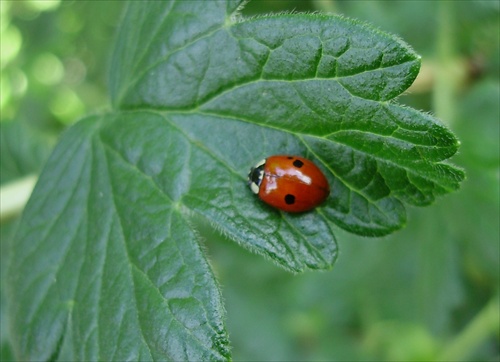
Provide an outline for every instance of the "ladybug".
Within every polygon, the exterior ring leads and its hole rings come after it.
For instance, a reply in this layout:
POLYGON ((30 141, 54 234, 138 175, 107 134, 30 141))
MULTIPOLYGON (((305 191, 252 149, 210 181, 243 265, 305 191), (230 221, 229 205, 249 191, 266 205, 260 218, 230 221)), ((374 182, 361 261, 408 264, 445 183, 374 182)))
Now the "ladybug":
POLYGON ((302 212, 310 210, 321 204, 328 196, 330 192, 330 188, 327 180, 323 173, 312 161, 298 156, 282 155, 273 155, 261 161, 251 168, 248 177, 248 184, 253 193, 258 195, 261 200, 274 207, 287 212, 302 212))

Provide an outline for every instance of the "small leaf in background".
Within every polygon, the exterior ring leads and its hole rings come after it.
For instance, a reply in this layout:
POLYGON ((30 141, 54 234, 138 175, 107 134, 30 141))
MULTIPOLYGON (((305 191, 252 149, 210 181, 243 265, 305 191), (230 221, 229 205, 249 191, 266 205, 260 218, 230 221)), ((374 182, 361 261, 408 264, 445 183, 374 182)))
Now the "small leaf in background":
POLYGON ((21 122, 7 121, 0 122, 0 160, 2 167, 2 171, 0 174, 0 184, 4 184, 30 174, 39 172, 49 155, 54 142, 52 137, 41 133, 29 126, 21 122))
POLYGON ((245 248, 263 255, 291 272, 331 268, 338 256, 333 224, 360 235, 385 235, 404 226, 406 219, 405 205, 429 205, 435 197, 456 190, 465 174, 445 161, 457 151, 458 141, 447 128, 431 116, 393 103, 392 99, 406 90, 416 77, 421 62, 417 54, 397 38, 346 18, 313 14, 286 14, 234 21, 240 1, 177 2, 128 3, 110 66, 110 93, 114 109, 105 115, 86 118, 65 133, 43 172, 22 218, 12 249, 8 283, 12 338, 15 352, 19 359, 113 360, 230 360, 221 295, 193 224, 198 218, 245 248), (326 174, 333 191, 324 206, 304 215, 289 215, 265 206, 246 188, 246 173, 257 160, 276 153, 298 154, 313 159, 326 174))

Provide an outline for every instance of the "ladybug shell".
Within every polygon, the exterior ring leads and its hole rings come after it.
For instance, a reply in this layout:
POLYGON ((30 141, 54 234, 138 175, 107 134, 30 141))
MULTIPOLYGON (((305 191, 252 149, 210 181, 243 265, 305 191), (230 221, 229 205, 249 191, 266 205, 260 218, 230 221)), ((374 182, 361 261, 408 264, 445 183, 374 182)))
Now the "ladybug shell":
POLYGON ((330 190, 328 182, 321 170, 311 161, 301 157, 285 155, 275 155, 267 158, 264 164, 259 164, 262 168, 260 184, 258 187, 258 195, 261 200, 274 207, 287 212, 302 212, 310 210, 321 204, 329 196, 330 190))

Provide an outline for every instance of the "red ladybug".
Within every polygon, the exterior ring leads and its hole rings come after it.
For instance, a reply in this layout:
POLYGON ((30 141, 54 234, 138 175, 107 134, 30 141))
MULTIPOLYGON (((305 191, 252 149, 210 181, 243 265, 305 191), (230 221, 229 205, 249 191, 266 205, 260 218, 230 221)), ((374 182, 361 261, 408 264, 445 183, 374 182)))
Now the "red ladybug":
POLYGON ((285 155, 275 155, 267 158, 261 161, 251 168, 248 178, 248 184, 253 193, 257 194, 261 200, 270 205, 286 212, 302 212, 310 210, 322 203, 328 196, 330 192, 328 181, 320 169, 311 161, 301 157, 285 155))

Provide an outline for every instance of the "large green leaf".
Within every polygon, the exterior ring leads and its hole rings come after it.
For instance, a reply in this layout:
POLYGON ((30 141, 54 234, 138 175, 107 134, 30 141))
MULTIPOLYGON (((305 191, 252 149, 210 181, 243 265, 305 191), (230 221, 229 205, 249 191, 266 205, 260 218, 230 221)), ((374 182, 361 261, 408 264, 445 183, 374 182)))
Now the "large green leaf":
MULTIPOLYGON (((144 139, 137 136, 138 132, 154 129, 161 122, 143 117, 144 124, 133 122, 115 127, 114 116, 90 118, 81 122, 64 135, 43 173, 25 212, 14 246, 10 279, 11 312, 13 323, 14 344, 21 359, 49 359, 59 347, 62 360, 223 360, 228 356, 227 341, 222 323, 222 307, 217 286, 184 212, 176 201, 175 192, 165 191, 169 181, 162 183, 171 169, 166 167, 159 176, 151 166, 169 156, 152 150, 136 153, 132 151, 142 148, 144 139), (121 138, 111 137, 117 128, 122 130, 121 138)), ((167 132, 158 132, 157 146, 174 140, 167 132)), ((183 160, 178 158, 169 167, 184 169, 183 160)))
MULTIPOLYGON (((234 171, 242 174, 255 161, 274 153, 291 153, 307 155, 328 169, 333 191, 323 211, 323 215, 350 231, 364 235, 383 235, 400 228, 405 222, 404 204, 427 205, 438 195, 457 189, 464 173, 452 166, 440 162, 452 156, 457 150, 458 142, 451 132, 438 121, 429 115, 388 102, 407 88, 417 75, 420 63, 419 57, 407 46, 395 38, 349 20, 331 16, 309 15, 282 15, 254 19, 212 29, 202 36, 197 33, 190 38, 184 37, 169 51, 157 52, 167 47, 143 47, 134 52, 136 42, 126 32, 119 40, 120 47, 138 54, 130 64, 125 65, 120 53, 115 53, 116 71, 112 73, 115 104, 122 109, 153 108, 172 114, 185 113, 180 127, 225 159, 245 157, 246 163, 234 171)), ((159 27, 150 30, 149 39, 169 38, 168 30, 159 27)), ((220 228, 228 230, 230 221, 225 219, 220 228)), ((260 205, 253 209, 255 215, 263 212, 260 205)), ((283 218, 265 209, 278 220, 283 218)))
POLYGON ((172 2, 130 3, 123 19, 112 62, 110 86, 114 112, 81 121, 64 135, 48 163, 26 209, 13 245, 9 277, 9 294, 11 326, 16 354, 19 359, 144 360, 229 360, 220 293, 191 222, 193 216, 200 217, 244 247, 267 257, 289 271, 331 268, 338 254, 332 224, 362 235, 385 235, 405 225, 405 204, 428 205, 438 195, 457 189, 464 173, 443 161, 456 153, 458 143, 453 134, 433 117, 390 102, 413 82, 419 67, 419 57, 397 38, 341 17, 317 15, 281 15, 235 21, 234 14, 239 1, 172 2), (269 208, 252 195, 246 186, 246 172, 259 159, 275 153, 299 154, 314 160, 325 172, 333 191, 326 203, 309 214, 291 215, 269 208))

